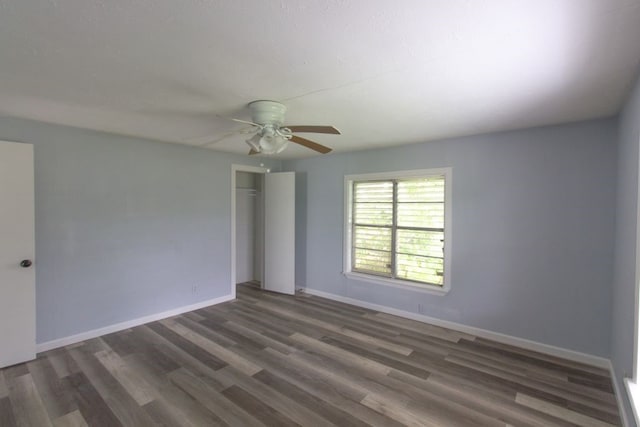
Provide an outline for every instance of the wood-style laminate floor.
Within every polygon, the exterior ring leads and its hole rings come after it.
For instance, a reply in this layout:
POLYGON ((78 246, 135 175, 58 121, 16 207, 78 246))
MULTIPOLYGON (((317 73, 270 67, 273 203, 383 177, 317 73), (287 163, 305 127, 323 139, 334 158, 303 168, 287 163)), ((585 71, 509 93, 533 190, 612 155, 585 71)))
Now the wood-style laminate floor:
POLYGON ((598 426, 621 425, 609 375, 605 370, 477 338, 473 336, 308 295, 282 296, 261 291, 252 285, 239 286, 237 300, 40 354, 35 361, 0 370, 0 427, 17 426, 228 426, 326 426, 405 425, 450 426, 598 426))

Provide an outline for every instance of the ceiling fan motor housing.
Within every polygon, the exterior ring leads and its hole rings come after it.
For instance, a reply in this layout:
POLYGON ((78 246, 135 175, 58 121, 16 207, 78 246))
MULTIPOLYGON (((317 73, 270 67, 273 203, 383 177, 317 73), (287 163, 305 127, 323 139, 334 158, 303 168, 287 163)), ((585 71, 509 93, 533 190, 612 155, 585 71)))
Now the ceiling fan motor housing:
POLYGON ((278 127, 283 126, 284 122, 284 116, 287 108, 282 104, 276 101, 261 100, 252 102, 248 105, 252 114, 252 122, 262 125, 270 124, 275 125, 278 127))

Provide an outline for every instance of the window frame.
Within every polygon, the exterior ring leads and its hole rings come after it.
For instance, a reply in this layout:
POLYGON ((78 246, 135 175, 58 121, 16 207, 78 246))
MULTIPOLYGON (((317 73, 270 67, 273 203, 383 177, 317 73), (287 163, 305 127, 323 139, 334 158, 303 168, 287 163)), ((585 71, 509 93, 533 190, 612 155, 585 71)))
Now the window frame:
POLYGON ((447 294, 451 288, 452 218, 452 167, 436 168, 361 174, 345 175, 344 180, 344 210, 343 255, 343 273, 347 278, 387 286, 408 290, 443 295, 447 294), (353 181, 371 181, 413 179, 430 176, 444 176, 445 182, 444 215, 444 278, 442 286, 400 279, 353 271, 352 266, 352 254, 353 224, 352 220, 353 210, 353 181))

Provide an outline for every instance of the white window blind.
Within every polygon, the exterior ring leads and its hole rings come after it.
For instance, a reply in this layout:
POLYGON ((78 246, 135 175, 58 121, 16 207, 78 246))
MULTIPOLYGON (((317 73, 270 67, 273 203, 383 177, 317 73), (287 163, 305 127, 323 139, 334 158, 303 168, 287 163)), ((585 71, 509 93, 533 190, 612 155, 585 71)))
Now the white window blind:
POLYGON ((439 286, 444 285, 445 175, 432 175, 432 176, 401 179, 393 179, 357 181, 352 182, 352 211, 351 271, 397 279, 439 286))

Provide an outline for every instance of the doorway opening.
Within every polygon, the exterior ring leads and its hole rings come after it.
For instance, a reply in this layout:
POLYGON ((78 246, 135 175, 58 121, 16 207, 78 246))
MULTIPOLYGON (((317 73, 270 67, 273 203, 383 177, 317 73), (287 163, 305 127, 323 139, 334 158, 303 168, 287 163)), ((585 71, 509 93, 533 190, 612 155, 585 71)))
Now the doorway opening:
POLYGON ((250 283, 262 289, 264 250, 264 220, 263 177, 262 173, 243 171, 236 171, 235 199, 236 203, 235 221, 236 227, 235 233, 236 241, 236 285, 244 283, 250 283))
POLYGON ((295 291, 295 172, 281 172, 271 173, 268 169, 249 166, 232 165, 231 190, 232 203, 231 216, 231 297, 236 298, 236 287, 238 283, 259 283, 262 290, 293 295, 295 291))

